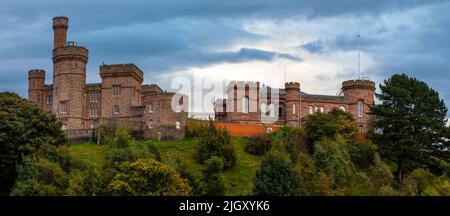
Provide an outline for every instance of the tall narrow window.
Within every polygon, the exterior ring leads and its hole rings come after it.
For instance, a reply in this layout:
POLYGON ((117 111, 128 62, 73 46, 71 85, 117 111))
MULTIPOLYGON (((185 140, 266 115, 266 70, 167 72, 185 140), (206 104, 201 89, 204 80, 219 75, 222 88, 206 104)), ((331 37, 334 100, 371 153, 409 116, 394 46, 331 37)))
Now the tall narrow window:
POLYGON ((60 105, 59 110, 60 114, 66 114, 68 111, 67 102, 61 102, 60 105))
POLYGON ((176 121, 176 129, 181 129, 181 123, 178 121, 176 121))
POLYGON ((249 98, 247 97, 243 97, 242 102, 242 112, 244 113, 248 113, 249 109, 249 98))
POLYGON ((53 100, 51 99, 53 99, 52 96, 53 95, 47 95, 46 98, 46 103, 47 105, 51 105, 53 100))
POLYGON ((322 105, 320 108, 320 112, 323 113, 324 113, 324 107, 322 105))
POLYGON ((148 125, 148 129, 152 129, 153 127, 153 120, 151 120, 153 119, 149 120, 148 125))
POLYGON ((114 105, 113 108, 113 113, 116 114, 120 114, 120 107, 118 105, 114 105))
POLYGON ((114 85, 112 86, 113 94, 114 96, 118 96, 121 95, 121 86, 119 85, 114 85))
POLYGON ((364 131, 364 127, 361 125, 359 125, 359 133, 363 133, 364 131))
POLYGON ((90 116, 94 118, 97 117, 98 117, 98 108, 96 107, 91 107, 90 112, 90 116))
POLYGON ((364 105, 363 101, 358 101, 358 117, 362 118, 363 117, 364 109, 364 105))
POLYGON ((319 109, 316 105, 314 108, 314 111, 315 113, 319 111, 319 109))
POLYGON ((313 114, 314 112, 313 106, 309 106, 309 114, 313 114))
POLYGON ((279 106, 278 112, 279 110, 278 115, 279 117, 283 117, 284 113, 283 112, 284 110, 282 106, 279 106))
POLYGON ((295 114, 296 114, 296 104, 293 104, 292 109, 293 109, 292 113, 295 114))
POLYGON ((154 111, 154 105, 153 104, 149 104, 148 106, 147 104, 147 108, 149 113, 153 113, 154 111))

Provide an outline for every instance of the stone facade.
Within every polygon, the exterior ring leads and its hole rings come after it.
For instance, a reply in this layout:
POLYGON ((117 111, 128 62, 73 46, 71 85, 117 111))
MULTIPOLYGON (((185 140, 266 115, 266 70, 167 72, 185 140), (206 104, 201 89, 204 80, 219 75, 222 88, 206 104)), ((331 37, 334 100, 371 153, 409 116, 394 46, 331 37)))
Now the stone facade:
POLYGON ((222 99, 216 100, 214 104, 215 116, 215 120, 219 122, 231 122, 249 124, 269 124, 277 125, 286 124, 295 127, 302 127, 302 120, 308 115, 317 112, 328 112, 335 108, 343 110, 352 114, 361 133, 366 133, 368 124, 370 117, 367 113, 370 106, 374 104, 375 82, 368 80, 359 79, 355 80, 349 80, 342 83, 341 93, 337 96, 331 95, 323 95, 309 94, 302 91, 298 82, 291 82, 285 83, 285 88, 281 89, 275 89, 267 86, 263 87, 257 82, 230 82, 227 88, 227 99, 222 99))
POLYGON ((93 129, 100 125, 108 125, 119 122, 127 124, 130 129, 141 132, 146 139, 184 139, 185 127, 188 115, 187 102, 187 96, 164 91, 157 84, 143 85, 144 74, 135 64, 125 64, 101 65, 99 71, 101 79, 101 83, 86 84, 86 67, 89 57, 89 52, 85 47, 79 46, 74 42, 67 42, 68 18, 64 17, 54 17, 53 22, 54 37, 53 62, 53 84, 45 85, 45 71, 40 69, 30 70, 28 75, 29 81, 28 98, 41 108, 47 111, 54 113, 63 124, 63 129, 67 131, 68 136, 74 140, 84 140, 85 136, 91 136, 93 129), (154 121, 155 127, 147 125, 154 121), (149 112, 149 106, 153 106, 153 111, 149 112))

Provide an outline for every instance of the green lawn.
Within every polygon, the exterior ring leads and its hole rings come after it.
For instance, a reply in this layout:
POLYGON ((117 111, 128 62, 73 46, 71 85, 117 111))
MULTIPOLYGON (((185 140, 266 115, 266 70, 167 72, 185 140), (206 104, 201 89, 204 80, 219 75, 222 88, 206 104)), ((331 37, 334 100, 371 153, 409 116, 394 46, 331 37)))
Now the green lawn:
MULTIPOLYGON (((223 176, 227 187, 226 195, 247 195, 251 192, 253 185, 253 178, 260 163, 261 157, 251 155, 243 151, 243 147, 245 142, 245 138, 232 138, 232 143, 235 149, 237 160, 235 166, 231 169, 223 172, 223 176)), ((176 160, 178 160, 184 163, 200 176, 202 166, 195 161, 195 147, 197 143, 197 139, 185 139, 187 140, 162 142, 146 141, 136 144, 146 144, 148 145, 153 144, 160 153, 162 162, 168 164, 174 164, 176 160)), ((73 156, 84 160, 88 160, 98 164, 101 164, 104 158, 105 147, 88 142, 70 146, 70 151, 73 156)))

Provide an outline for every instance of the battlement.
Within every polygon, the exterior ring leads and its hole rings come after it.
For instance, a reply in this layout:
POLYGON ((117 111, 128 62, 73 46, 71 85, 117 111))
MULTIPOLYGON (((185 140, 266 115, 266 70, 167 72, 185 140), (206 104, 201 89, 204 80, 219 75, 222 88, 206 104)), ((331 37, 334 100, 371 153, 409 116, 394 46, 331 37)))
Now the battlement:
POLYGON ((229 90, 233 90, 235 87, 240 88, 245 87, 258 89, 260 84, 260 82, 248 81, 232 81, 227 85, 227 89, 229 90))
POLYGON ((41 69, 31 69, 30 71, 29 69, 28 75, 29 79, 34 78, 46 79, 45 78, 45 70, 41 69))
POLYGON ((342 90, 344 91, 350 89, 368 89, 374 91, 375 91, 376 87, 375 86, 375 82, 374 82, 370 80, 357 79, 355 80, 348 80, 343 82, 342 85, 342 90))
POLYGON ((296 82, 286 82, 285 84, 285 88, 286 90, 289 89, 300 89, 300 83, 296 82))
POLYGON ((143 82, 143 78, 144 74, 135 64, 129 63, 131 64, 114 64, 108 65, 104 64, 100 66, 100 75, 102 79, 108 77, 118 77, 131 76, 135 78, 141 83, 143 82))
POLYGON ((65 59, 69 58, 70 59, 75 59, 77 58, 82 61, 86 63, 87 63, 89 56, 89 52, 86 48, 81 46, 77 46, 74 44, 66 44, 69 46, 58 47, 53 50, 53 61, 56 62, 65 59))
POLYGON ((145 84, 147 85, 143 85, 141 86, 142 92, 143 93, 160 93, 164 91, 156 84, 145 84))
POLYGON ((63 28, 67 29, 68 27, 68 18, 64 16, 58 16, 53 18, 53 29, 59 28, 63 28))

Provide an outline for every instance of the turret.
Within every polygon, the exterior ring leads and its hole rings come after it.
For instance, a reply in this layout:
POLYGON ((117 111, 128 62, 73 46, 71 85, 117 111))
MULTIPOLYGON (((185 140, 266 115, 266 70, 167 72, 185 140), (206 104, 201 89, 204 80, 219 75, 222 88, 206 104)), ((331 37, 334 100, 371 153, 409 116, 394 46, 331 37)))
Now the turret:
POLYGON ((45 76, 45 71, 41 69, 31 69, 33 70, 29 70, 28 75, 29 84, 28 85, 28 98, 29 100, 34 102, 38 107, 43 108, 44 100, 44 96, 45 76))
POLYGON ((60 16, 58 17, 54 17, 53 20, 53 27, 52 25, 54 32, 54 48, 64 47, 66 44, 67 39, 68 19, 67 17, 60 16))
POLYGON ((86 48, 79 46, 73 42, 66 43, 68 24, 68 19, 65 17, 55 17, 53 20, 54 38, 53 61, 53 106, 52 110, 63 123, 65 129, 85 129, 85 124, 84 119, 86 115, 85 104, 86 65, 88 61, 88 51, 86 48))
POLYGON ((358 79, 356 80, 347 80, 342 83, 342 91, 344 94, 344 100, 348 103, 350 107, 349 111, 355 119, 359 129, 360 133, 367 133, 367 124, 370 120, 370 116, 366 113, 370 110, 369 109, 374 103, 374 96, 376 88, 374 82, 370 80, 358 79))
POLYGON ((294 127, 299 127, 300 125, 300 84, 297 82, 287 82, 286 84, 285 82, 286 100, 285 104, 286 108, 285 116, 286 118, 287 124, 294 127))

